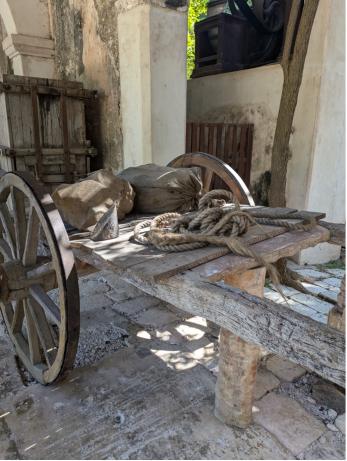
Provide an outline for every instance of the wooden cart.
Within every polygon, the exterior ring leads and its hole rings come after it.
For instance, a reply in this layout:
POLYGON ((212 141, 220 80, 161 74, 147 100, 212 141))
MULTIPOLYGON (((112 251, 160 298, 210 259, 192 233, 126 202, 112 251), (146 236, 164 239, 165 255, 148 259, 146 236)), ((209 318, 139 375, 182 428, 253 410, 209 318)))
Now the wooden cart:
MULTIPOLYGON (((289 306, 276 304, 262 299, 266 272, 253 258, 232 255, 226 248, 210 246, 180 253, 164 253, 129 241, 134 225, 139 220, 130 217, 120 225, 120 237, 111 241, 70 240, 60 216, 49 194, 27 173, 2 173, 0 179, 0 252, 3 260, 0 264, 0 304, 9 335, 22 362, 33 376, 42 384, 50 384, 63 376, 64 372, 73 366, 79 335, 79 295, 76 259, 99 269, 112 270, 125 280, 147 293, 172 304, 182 310, 203 317, 221 326, 219 371, 216 390, 216 415, 225 422, 244 427, 251 421, 252 398, 257 366, 263 348, 297 363, 342 386, 345 382, 344 351, 344 337, 342 333, 291 310, 289 306)), ((320 226, 308 231, 289 231, 283 227, 254 226, 241 238, 269 262, 293 255, 300 250, 328 240, 330 231, 320 226)), ((200 153, 181 156, 170 163, 175 167, 196 165, 203 168, 204 189, 209 191, 215 175, 223 180, 226 186, 233 190, 250 212, 257 210, 247 188, 239 176, 228 166, 214 157, 200 153)), ((281 213, 287 213, 289 220, 296 220, 296 210, 282 209, 281 213)), ((319 220, 324 214, 310 213, 319 220)))

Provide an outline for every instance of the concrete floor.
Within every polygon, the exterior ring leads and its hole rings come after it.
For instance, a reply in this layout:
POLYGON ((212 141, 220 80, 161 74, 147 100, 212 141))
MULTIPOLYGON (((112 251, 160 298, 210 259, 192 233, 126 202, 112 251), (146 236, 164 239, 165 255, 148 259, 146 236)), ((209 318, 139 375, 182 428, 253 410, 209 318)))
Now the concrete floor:
POLYGON ((7 459, 345 459, 344 413, 345 399, 341 390, 301 368, 274 356, 265 356, 258 373, 253 425, 245 431, 223 425, 213 416, 214 389, 218 367, 218 343, 215 332, 207 327, 204 319, 197 317, 192 318, 125 284, 108 272, 103 272, 80 279, 81 301, 81 337, 75 368, 64 381, 55 386, 44 387, 32 381, 15 361, 13 351, 5 333, 0 327, 0 458, 7 459))

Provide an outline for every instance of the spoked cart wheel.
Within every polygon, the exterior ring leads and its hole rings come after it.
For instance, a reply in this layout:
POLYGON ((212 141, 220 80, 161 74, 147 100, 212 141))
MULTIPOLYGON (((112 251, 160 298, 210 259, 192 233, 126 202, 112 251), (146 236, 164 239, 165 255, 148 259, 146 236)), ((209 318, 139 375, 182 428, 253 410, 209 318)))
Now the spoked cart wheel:
POLYGON ((79 297, 78 280, 72 251, 69 247, 69 240, 63 222, 49 194, 27 173, 6 173, 0 169, 0 304, 3 317, 10 337, 21 361, 33 377, 43 384, 49 384, 60 378, 67 369, 72 368, 77 348, 79 335, 79 297))
POLYGON ((244 204, 254 206, 255 204, 251 194, 245 183, 241 178, 231 167, 221 160, 209 154, 199 152, 195 153, 189 153, 179 156, 170 162, 167 166, 176 167, 192 167, 197 166, 202 169, 203 190, 206 192, 216 188, 229 188, 236 196, 241 204, 244 204))

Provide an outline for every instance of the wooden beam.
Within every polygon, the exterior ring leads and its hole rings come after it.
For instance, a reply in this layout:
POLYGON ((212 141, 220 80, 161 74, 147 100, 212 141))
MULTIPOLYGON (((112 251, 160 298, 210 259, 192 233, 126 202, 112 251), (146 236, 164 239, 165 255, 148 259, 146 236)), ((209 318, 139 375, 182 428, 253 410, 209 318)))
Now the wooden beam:
POLYGON ((346 238, 345 233, 346 225, 344 224, 330 223, 325 221, 321 221, 320 220, 319 225, 329 230, 330 234, 329 243, 332 243, 338 245, 345 246, 345 240, 346 238))
POLYGON ((226 285, 222 282, 211 283, 202 280, 198 268, 174 277, 160 283, 152 283, 142 279, 140 275, 129 270, 121 274, 121 278, 149 294, 172 304, 178 308, 194 315, 199 315, 236 334, 247 342, 263 347, 267 350, 300 365, 341 386, 345 387, 345 338, 343 334, 294 311, 286 306, 256 297, 226 285))

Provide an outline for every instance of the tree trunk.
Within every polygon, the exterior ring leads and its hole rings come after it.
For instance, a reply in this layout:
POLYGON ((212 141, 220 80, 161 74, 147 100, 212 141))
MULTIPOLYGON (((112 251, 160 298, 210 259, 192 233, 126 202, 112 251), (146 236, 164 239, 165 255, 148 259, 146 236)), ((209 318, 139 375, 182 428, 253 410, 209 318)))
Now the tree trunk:
POLYGON ((285 194, 286 190, 287 170, 289 155, 289 143, 293 120, 302 79, 303 71, 311 32, 316 12, 319 4, 319 0, 305 0, 304 5, 298 0, 293 0, 290 13, 286 34, 281 63, 284 75, 284 80, 272 152, 271 175, 271 181, 269 198, 270 206, 277 206, 282 207, 286 205, 286 199, 285 194))

